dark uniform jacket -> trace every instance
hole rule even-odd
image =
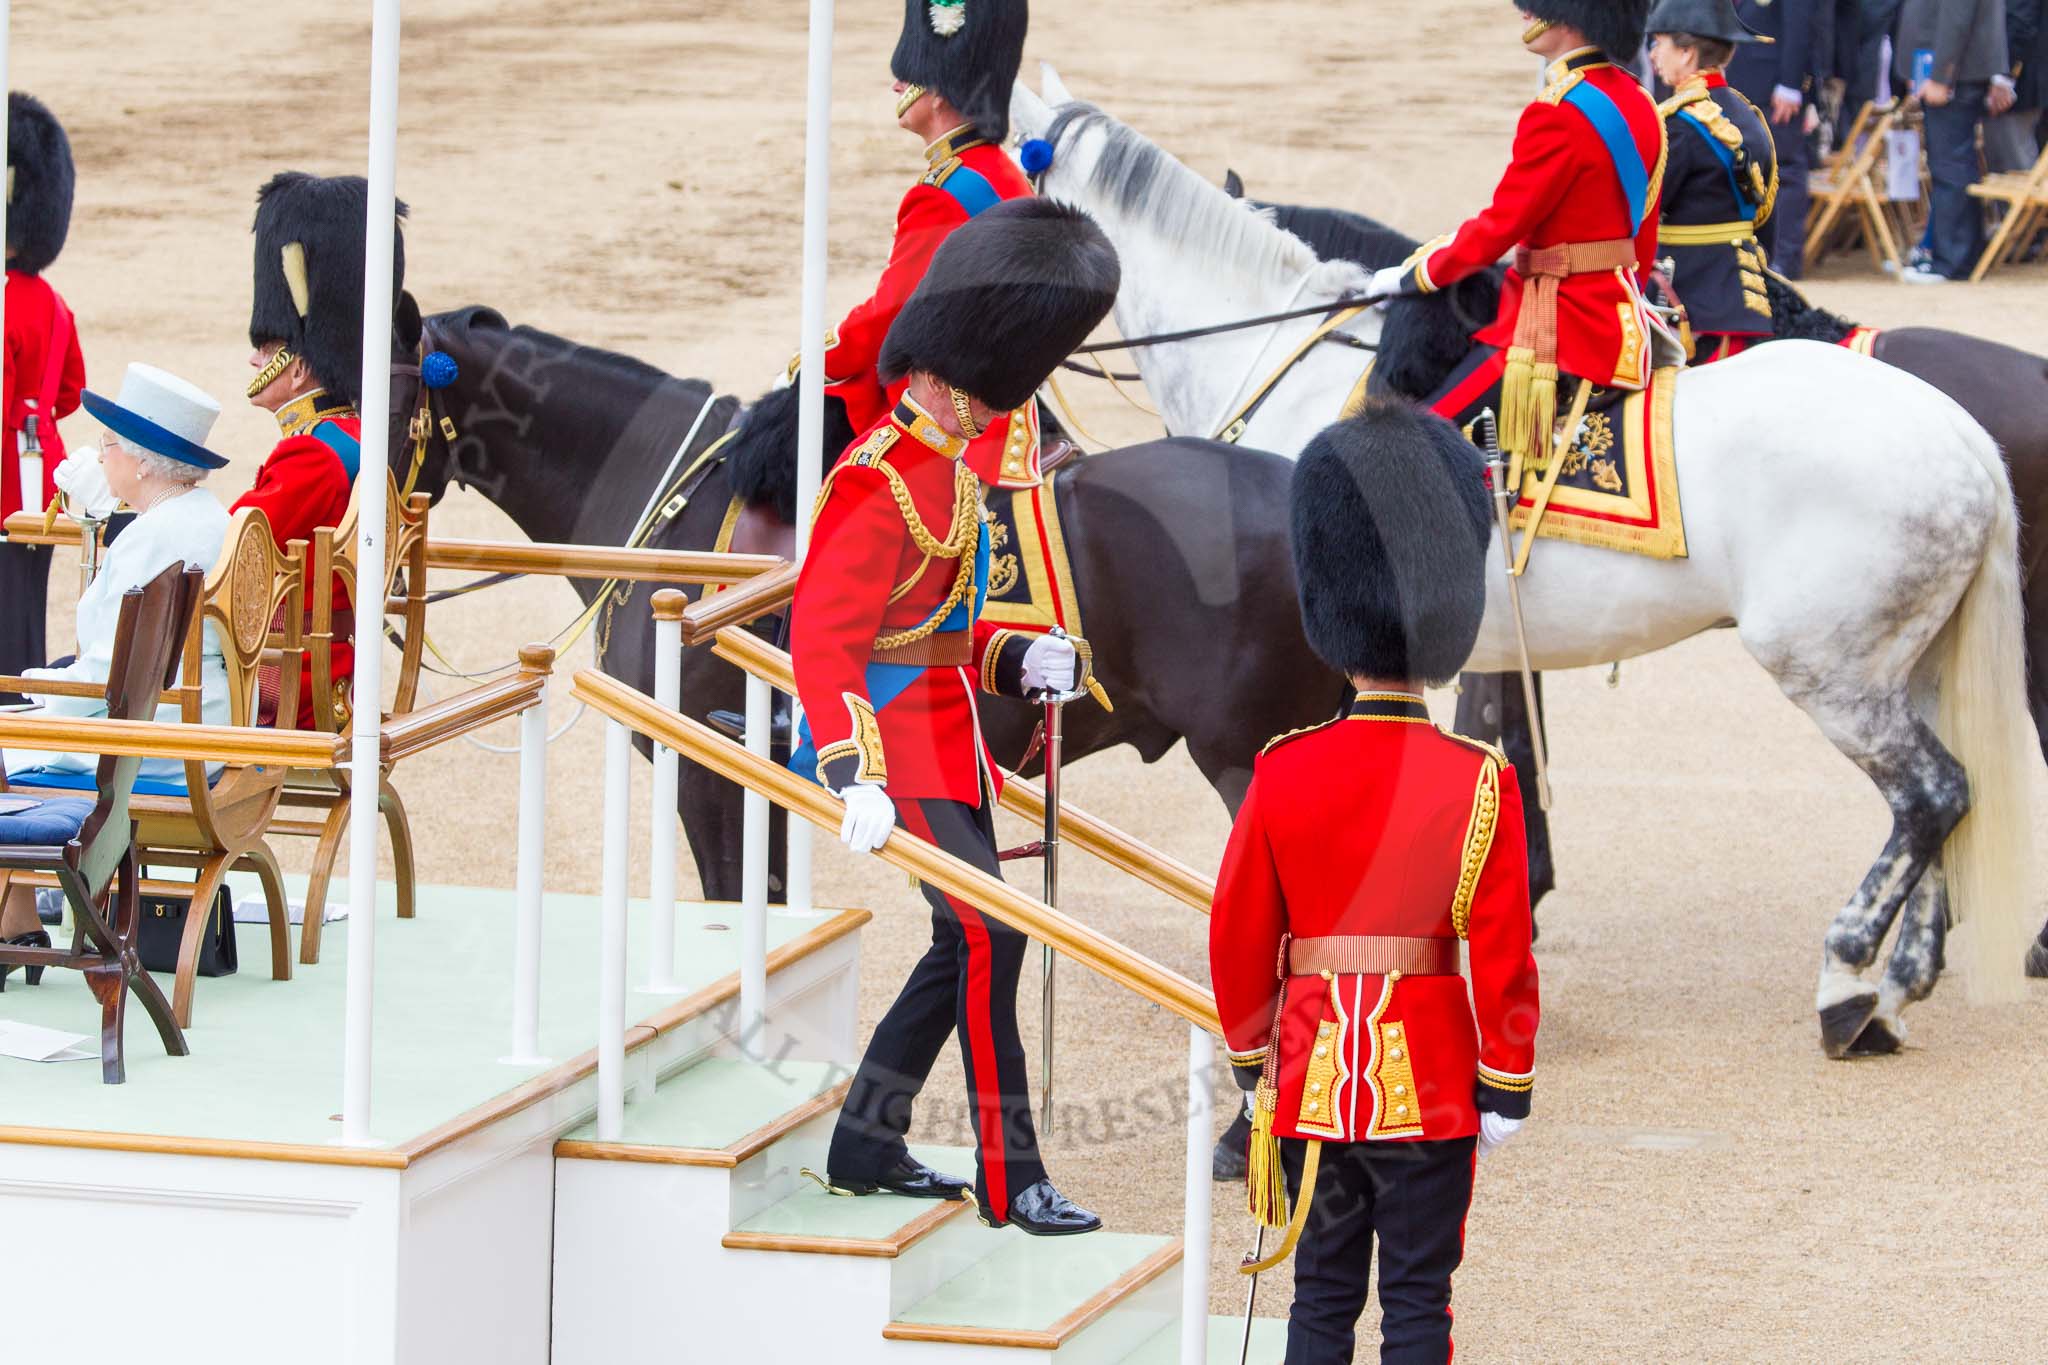
[[[1814,66],[1815,0],[1734,0],[1739,19],[1752,30],[1773,40],[1769,43],[1738,44],[1727,69],[1728,82],[1759,107],[1768,109],[1776,86],[1806,93],[1811,91]]]
[[[1274,1136],[1346,1142],[1438,1140],[1473,1136],[1482,1109],[1517,1118],[1529,1114],[1539,1004],[1520,797],[1513,770],[1496,750],[1435,729],[1420,699],[1404,693],[1362,693],[1347,717],[1277,742],[1260,757],[1226,849],[1213,904],[1209,953],[1217,1008],[1234,1067],[1263,1067],[1275,1093]],[[1445,959],[1435,971],[1374,970],[1366,949],[1435,943]],[[1354,969],[1310,970],[1300,951],[1334,939],[1355,941]],[[1469,953],[1470,992],[1458,969],[1458,941]]]
[[[1659,256],[1672,261],[1672,287],[1685,307],[1693,335],[1769,335],[1772,317],[1764,283],[1765,256],[1755,233],[1769,218],[1778,183],[1774,144],[1764,115],[1715,70],[1689,81],[1659,106],[1666,124],[1668,149],[1659,233]]]

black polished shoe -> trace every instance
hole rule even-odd
[[[847,1180],[834,1175],[829,1178],[830,1188],[858,1196],[886,1192],[906,1197],[953,1201],[970,1198],[971,1183],[941,1173],[906,1155],[889,1170],[873,1180]]]
[[[1219,1184],[1244,1180],[1248,1173],[1248,1147],[1250,1132],[1250,1121],[1240,1108],[1236,1117],[1218,1139],[1212,1151],[1212,1179]]]
[[[1052,1236],[1075,1235],[1099,1230],[1103,1225],[1100,1217],[1074,1203],[1058,1192],[1049,1179],[1041,1179],[1012,1197],[1007,1218],[998,1220],[986,1205],[979,1206],[980,1221],[991,1227],[1013,1226],[1033,1236]]]
[[[42,948],[47,949],[53,946],[51,937],[46,930],[38,929],[29,933],[0,941],[8,946]],[[46,968],[40,965],[25,967],[25,979],[28,985],[40,986]],[[6,979],[13,969],[13,965],[0,965],[0,992],[4,992]]]

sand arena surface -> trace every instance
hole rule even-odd
[[[1897,1058],[1846,1065],[1821,1058],[1810,1001],[1820,933],[1883,842],[1887,814],[1872,790],[1723,633],[1626,666],[1618,692],[1592,671],[1552,677],[1559,892],[1546,904],[1540,953],[1546,1006],[1535,1117],[1516,1146],[1483,1166],[1456,1303],[1462,1360],[2025,1360],[2041,1353],[2025,1304],[2043,1263],[2048,1153],[2031,1135],[2047,1091],[2048,986],[2017,1007],[1972,1010],[1954,980],[1911,1016],[1911,1048]],[[429,312],[472,303],[750,395],[796,348],[804,83],[803,8],[704,0],[445,0],[408,7],[399,192],[412,203],[408,283]],[[361,172],[367,103],[367,7],[178,3],[25,0],[15,8],[12,81],[44,97],[69,127],[80,168],[71,244],[50,276],[76,309],[93,383],[111,390],[131,358],[168,366],[223,399],[214,445],[235,459],[212,483],[227,498],[244,488],[275,434],[267,416],[243,403],[252,196],[273,171]],[[1309,2],[1041,4],[1028,53],[1211,177],[1235,166],[1261,196],[1354,206],[1426,237],[1485,202],[1536,72],[1499,0],[1400,6]],[[1060,1120],[1046,1147],[1055,1180],[1122,1229],[1179,1227],[1183,1029],[1069,966],[1061,975]],[[872,0],[840,6],[832,206],[835,313],[862,298],[885,256],[896,201],[921,167],[917,147],[891,123],[886,64],[900,9]],[[426,881],[509,885],[515,760],[459,747],[403,768]],[[1989,285],[1906,291],[1846,257],[1811,287],[1819,302],[1873,324],[1935,323],[2047,350],[2048,293],[2039,268],[1999,273]],[[1228,829],[1223,807],[1179,751],[1151,769],[1123,752],[1072,769],[1071,799],[1211,871]],[[872,906],[863,1005],[871,1025],[924,942],[926,913],[896,872],[821,844],[819,884],[834,901]],[[1164,897],[1134,890],[1075,856],[1066,871],[1067,908],[1173,968],[1205,975],[1205,925]],[[435,638],[464,667],[484,668],[576,614],[563,584],[526,581],[437,611]],[[587,717],[553,749],[548,884],[596,889],[600,728]],[[1242,1306],[1234,1265],[1251,1234],[1235,1187],[1216,1191],[1215,1309]],[[958,1061],[949,1053],[927,1091],[918,1137],[959,1141],[965,1132]],[[464,537],[517,534],[478,496],[453,494],[435,514],[435,530]],[[1131,440],[1153,430],[1106,392],[1079,385],[1091,429]],[[69,578],[58,570],[53,641],[69,638]],[[1263,1284],[1260,1311],[1282,1313],[1291,1288],[1282,1273]],[[1024,979],[1026,1038],[1038,1031],[1035,968]]]

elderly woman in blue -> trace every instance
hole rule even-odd
[[[58,476],[75,508],[101,516],[123,503],[138,515],[109,548],[101,571],[77,603],[78,651],[69,664],[26,671],[25,677],[103,684],[108,677],[121,597],[176,562],[211,569],[221,552],[229,519],[218,499],[198,486],[209,473],[227,463],[203,445],[221,408],[200,389],[153,366],[132,364],[114,401],[87,390],[83,405],[107,430],[96,451],[74,452]],[[39,775],[68,786],[96,772],[98,755],[7,750],[2,756],[8,778],[33,788]],[[209,625],[203,637],[202,714],[207,723],[228,724],[227,676],[220,645]],[[0,939],[49,947],[37,919],[32,894],[17,887],[0,907]],[[103,716],[103,701],[31,694],[31,700],[50,715]],[[146,759],[138,780],[183,782],[182,762]],[[178,707],[160,707],[157,720],[178,721]]]
[[[109,549],[101,571],[79,600],[77,611],[78,650],[71,663],[27,671],[25,677],[98,683],[106,681],[121,598],[176,562],[211,569],[220,555],[229,519],[219,500],[199,486],[209,473],[227,463],[203,445],[221,408],[201,390],[156,367],[135,363],[128,368],[119,396],[111,401],[88,390],[83,396],[84,408],[106,428],[93,469],[91,450],[74,454],[61,474],[75,505],[83,501],[88,512],[105,514],[117,500],[138,514]],[[97,755],[7,751],[5,772],[34,785],[33,769],[53,774],[92,774],[97,767]],[[208,629],[202,663],[202,712],[206,723],[227,724],[229,719],[226,672],[218,640]],[[102,701],[31,694],[31,699],[50,715],[103,716]],[[139,775],[142,780],[180,781],[184,764],[169,760],[146,760]],[[161,707],[158,720],[177,721],[176,706]]]

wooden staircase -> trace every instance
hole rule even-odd
[[[801,1061],[763,1063],[714,1054],[661,1082],[650,1097],[629,1106],[622,1140],[601,1143],[586,1126],[556,1143],[553,1365],[644,1365],[738,1360],[965,1365],[1054,1359],[1086,1365],[1179,1360],[1181,1249],[1178,1239],[1112,1231],[1050,1240],[981,1226],[970,1203],[830,1195],[800,1171],[824,1169],[827,1144],[851,1076],[843,1065]],[[969,1150],[919,1147],[915,1154],[941,1171],[971,1173]],[[1237,1359],[1236,1324],[1218,1318],[1212,1333],[1218,1362]],[[1278,1323],[1264,1323],[1254,1341],[1253,1360],[1279,1360]]]

